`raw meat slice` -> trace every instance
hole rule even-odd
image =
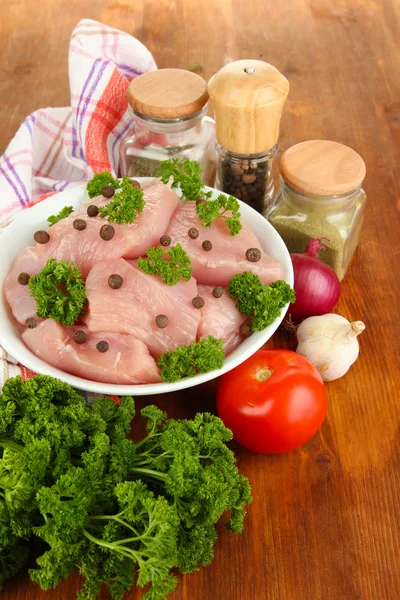
[[[145,274],[132,264],[121,258],[96,264],[89,273],[86,283],[86,292],[89,303],[88,327],[92,331],[111,331],[133,335],[145,343],[153,356],[158,357],[166,351],[195,341],[201,312],[193,307],[192,300],[197,294],[197,285],[193,277],[188,283],[182,280],[174,286],[165,285],[159,276]],[[108,277],[113,274],[118,274],[124,279],[121,289],[111,289],[108,284]],[[166,328],[161,329],[156,326],[156,317],[160,314],[167,315],[169,322]]]
[[[34,329],[26,329],[22,335],[22,339],[34,354],[47,363],[64,371],[80,377],[106,383],[127,384],[155,383],[161,381],[158,372],[158,368],[144,343],[132,336],[105,332],[91,333],[84,327],[64,327],[52,320],[48,319],[43,321]],[[83,344],[76,344],[73,340],[74,333],[78,330],[85,330],[87,337]],[[109,351],[102,353],[95,348],[97,343],[104,340],[109,343]]]
[[[241,314],[237,308],[235,303],[230,297],[227,291],[219,298],[213,297],[213,286],[209,286],[198,284],[198,295],[205,299],[205,304],[201,311],[201,317],[198,330],[198,339],[209,335],[223,339],[225,352],[226,355],[233,351],[243,340],[243,336],[240,335],[239,330],[240,326],[247,320],[246,316]]]
[[[44,265],[49,257],[53,257],[58,260],[68,260],[77,265],[85,278],[93,265],[100,261],[120,257],[135,258],[145,254],[148,248],[158,244],[160,236],[164,234],[179,201],[178,195],[166,185],[158,182],[144,189],[145,206],[142,213],[138,214],[133,224],[120,224],[111,223],[115,230],[115,236],[107,242],[99,236],[100,227],[110,222],[99,217],[88,217],[86,213],[87,205],[49,228],[50,241],[46,244],[38,246],[38,256]],[[73,221],[77,218],[83,218],[86,222],[86,228],[80,231],[73,229]],[[107,204],[110,200],[99,197],[91,200],[89,204],[102,205]]]
[[[170,223],[167,233],[171,238],[173,244],[180,243],[190,256],[193,269],[193,275],[198,283],[213,285],[226,285],[231,277],[235,274],[250,270],[257,274],[264,283],[269,284],[274,281],[281,279],[283,275],[283,269],[281,265],[268,255],[262,251],[260,243],[254,233],[244,226],[238,235],[231,236],[228,228],[223,219],[216,220],[210,228],[203,227],[195,212],[196,206],[195,202],[180,202]],[[257,262],[250,262],[244,257],[248,248],[258,247],[261,251],[261,259]],[[200,234],[197,239],[192,239],[187,235],[190,227],[198,228]],[[202,242],[206,240],[212,241],[212,248],[209,252],[202,249]]]
[[[4,290],[5,296],[11,308],[13,314],[15,318],[19,323],[24,324],[27,318],[35,316],[37,308],[35,299],[30,294],[28,285],[21,285],[18,281],[18,276],[22,273],[28,273],[31,277],[42,270],[42,266],[37,256],[36,247],[25,247],[18,255],[13,265],[4,282]]]

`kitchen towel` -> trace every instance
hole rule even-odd
[[[119,147],[131,124],[131,119],[125,92],[130,81],[145,72],[156,69],[156,64],[151,54],[142,43],[127,33],[85,18],[79,22],[72,33],[69,45],[69,56],[70,107],[44,108],[31,113],[21,125],[0,160],[0,228],[4,227],[17,213],[52,195],[87,181],[96,173],[107,170],[116,175],[118,164]],[[24,378],[32,374],[19,365],[0,348],[0,391],[5,378],[21,373]]]

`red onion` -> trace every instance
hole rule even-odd
[[[310,241],[304,254],[291,254],[294,271],[294,288],[296,295],[296,302],[289,306],[288,313],[294,321],[299,321],[308,317],[326,314],[330,312],[336,304],[340,296],[341,284],[336,274],[332,268],[321,261],[317,256],[317,252],[326,248],[321,242],[328,238],[320,238]]]

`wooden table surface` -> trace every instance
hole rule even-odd
[[[400,274],[400,5],[397,0],[287,0],[275,3],[268,0],[71,0],[4,0],[1,5],[0,150],[4,149],[24,116],[40,107],[69,105],[67,54],[69,35],[79,18],[89,17],[128,31],[149,47],[160,67],[187,67],[193,62],[204,66],[203,76],[207,79],[228,60],[251,57],[272,63],[289,78],[291,89],[282,120],[280,146],[283,150],[297,142],[315,138],[337,140],[355,148],[364,158],[368,169],[365,185],[369,200],[362,241],[343,285],[338,312],[351,320],[363,319],[367,330],[361,335],[361,357],[345,377],[328,385],[329,411],[320,433],[304,447],[287,455],[271,456],[255,455],[235,445],[240,471],[250,478],[255,499],[249,510],[244,533],[236,537],[221,526],[213,565],[181,578],[172,600],[396,600],[400,593],[400,466],[399,421],[400,387],[400,306],[398,281]],[[151,399],[175,417],[191,417],[198,411],[215,410],[215,386],[211,384],[190,391]],[[78,575],[73,575],[52,592],[42,592],[23,575],[6,585],[1,597],[5,600],[69,600],[75,598],[80,582]],[[278,348],[288,344],[278,333],[269,345]],[[140,592],[131,592],[129,600],[140,599]]]

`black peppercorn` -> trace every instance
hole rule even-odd
[[[252,333],[252,328],[250,324],[248,323],[244,323],[240,326],[239,331],[240,335],[241,335],[245,337],[249,337]]]
[[[103,240],[107,241],[111,240],[114,236],[115,234],[115,230],[113,226],[106,224],[101,227],[100,232],[100,236]]]
[[[37,320],[35,318],[31,317],[25,321],[25,323],[27,328],[30,329],[36,328],[37,324]]]
[[[89,205],[87,209],[87,215],[90,217],[95,217],[99,214],[99,210],[98,206],[94,205]]]
[[[24,272],[23,272],[19,274],[18,279],[18,283],[22,285],[26,285],[28,284],[30,279],[30,275],[28,273]]]
[[[188,236],[192,239],[197,239],[199,235],[199,230],[193,227],[188,230]]]
[[[235,175],[239,175],[239,176],[243,174],[243,169],[240,163],[232,163],[231,170]]]
[[[76,344],[83,344],[86,340],[86,335],[85,331],[81,330],[79,330],[74,334],[73,339]]]
[[[107,341],[101,341],[97,343],[96,347],[97,349],[100,353],[104,353],[108,351],[109,349],[109,345]]]
[[[256,180],[257,178],[255,174],[247,174],[247,173],[242,175],[242,180],[246,185],[251,184],[253,184]]]
[[[43,230],[38,230],[34,235],[34,239],[37,243],[41,244],[45,244],[49,242],[50,238],[49,234],[45,231]]]
[[[207,201],[203,198],[200,198],[196,200],[196,206],[197,206],[202,203],[206,202]]]
[[[135,180],[131,180],[130,182],[133,187],[135,187],[140,188],[141,186],[139,182]]]
[[[163,235],[160,239],[159,241],[162,246],[168,246],[171,244],[171,240],[170,236],[166,235]]]
[[[202,248],[206,251],[210,251],[212,249],[212,245],[211,241],[207,240],[205,240],[202,244]]]
[[[108,184],[110,185],[105,185],[102,189],[102,195],[106,198],[111,198],[113,197],[115,193],[115,188],[112,186],[114,185]]]
[[[271,177],[271,171],[268,157],[260,161],[252,160],[250,156],[248,158],[240,160],[228,153],[227,157],[223,159],[219,166],[219,178],[221,185],[223,191],[235,197],[252,206],[257,211],[262,213],[264,209],[264,200]]]
[[[261,258],[261,251],[257,248],[249,248],[246,252],[246,259],[251,262],[258,262]]]
[[[205,299],[199,296],[197,296],[192,299],[192,305],[197,309],[198,309],[202,308],[205,304]]]
[[[81,231],[85,229],[86,227],[86,221],[83,219],[75,219],[73,222],[73,226],[75,230]]]
[[[168,325],[169,321],[167,316],[163,314],[158,314],[155,319],[157,327],[161,328],[162,329],[166,327]]]
[[[116,274],[111,274],[108,280],[108,284],[110,288],[115,289],[120,289],[123,283],[123,279],[120,275]]]
[[[222,286],[216,286],[213,290],[213,295],[215,298],[219,298],[223,295],[224,291],[224,290]]]

